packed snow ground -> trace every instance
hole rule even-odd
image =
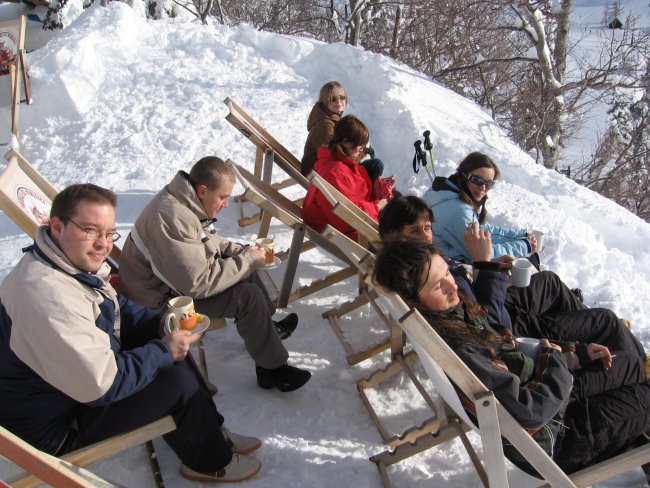
[[[70,21],[68,27],[28,56],[34,103],[20,108],[20,150],[58,189],[74,182],[91,182],[113,189],[119,195],[118,230],[126,235],[144,204],[181,169],[187,169],[205,154],[231,158],[252,170],[255,147],[226,121],[225,97],[232,97],[299,158],[306,136],[306,120],[321,85],[332,78],[342,82],[351,98],[347,112],[358,115],[370,128],[373,147],[404,193],[422,194],[430,183],[426,171],[412,172],[413,143],[427,129],[432,130],[437,174],[447,176],[467,153],[476,150],[488,153],[499,164],[503,179],[492,192],[489,205],[494,224],[546,231],[544,267],[560,274],[569,286],[582,288],[587,305],[610,308],[629,320],[646,347],[650,347],[649,327],[650,225],[618,206],[562,176],[537,165],[500,130],[480,108],[407,67],[344,44],[328,45],[305,39],[270,34],[243,27],[204,26],[185,20],[148,21],[126,5],[115,1],[107,9],[95,5]],[[211,333],[206,338],[211,379],[220,387],[215,400],[231,429],[263,438],[264,447],[257,453],[264,465],[260,474],[242,486],[270,488],[352,486],[360,488],[381,486],[378,472],[368,457],[385,449],[353,383],[389,361],[386,353],[355,366],[347,366],[344,350],[321,312],[354,297],[356,282],[352,279],[289,305],[302,321],[293,337],[286,342],[293,363],[314,372],[309,385],[291,394],[263,391],[256,386],[253,365],[233,327]],[[481,486],[460,442],[453,442],[389,468],[395,487]],[[389,428],[398,429],[426,420],[426,407],[405,379],[399,378],[372,395],[372,401]],[[141,487],[151,483],[142,452],[135,450],[99,465],[94,471],[126,486]],[[29,240],[4,214],[0,214],[0,279],[16,264]],[[383,338],[382,324],[370,310],[362,309],[346,322],[349,339],[355,346],[367,346]],[[324,253],[312,250],[301,257],[296,286],[307,284],[341,265]],[[248,243],[257,235],[255,226],[239,228],[237,204],[222,212],[217,225],[221,234]],[[198,486],[180,477],[177,458],[160,439],[155,442],[167,487]],[[9,142],[8,81],[0,79],[0,142]],[[646,486],[641,470],[634,470],[601,486]],[[276,221],[269,232],[284,249],[290,244],[291,233]],[[535,480],[511,467],[510,486],[535,486]],[[0,480],[14,471],[6,464],[0,464]],[[5,15],[13,5],[0,7],[0,15]],[[285,191],[288,196],[299,196],[296,188]],[[282,266],[271,273],[281,278]]]

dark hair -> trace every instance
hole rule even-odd
[[[332,92],[335,88],[339,88],[343,91],[346,96],[346,102],[349,102],[349,98],[344,88],[340,82],[333,80],[323,85],[320,90],[319,95],[318,101],[325,109],[328,106]]]
[[[229,162],[225,162],[220,158],[212,156],[207,156],[196,162],[191,169],[189,175],[189,180],[196,191],[197,185],[205,185],[208,189],[213,190],[219,188],[226,180],[235,183],[235,174],[232,166]]]
[[[423,308],[420,302],[419,293],[422,283],[422,275],[427,269],[433,256],[439,256],[444,259],[442,252],[436,246],[415,238],[395,238],[384,243],[376,258],[373,274],[373,280],[378,286],[396,293],[401,296],[408,305],[416,308],[427,319],[429,323],[443,338],[474,343],[489,350],[491,357],[495,357],[495,352],[492,346],[492,342],[500,342],[500,338],[469,325],[464,321],[451,317],[440,311],[433,311]],[[485,317],[486,311],[478,304],[459,293],[470,318],[477,317]]]
[[[405,226],[411,225],[423,220],[430,222],[434,222],[434,214],[429,204],[417,196],[409,195],[392,198],[379,213],[378,231],[382,240],[387,239],[394,235],[400,234]]]
[[[117,197],[113,191],[89,183],[75,184],[69,186],[63,190],[54,197],[50,211],[50,220],[54,217],[61,219],[71,218],[76,215],[78,206],[81,201],[86,201],[101,204],[107,204],[113,207],[117,207]]]
[[[467,177],[474,170],[480,168],[486,168],[493,169],[495,174],[494,180],[498,180],[500,173],[498,167],[490,157],[480,152],[472,152],[464,158],[459,165],[455,174],[450,177],[450,180],[457,184],[460,189],[459,198],[465,203],[473,207],[478,214],[478,220],[481,225],[487,221],[487,210],[485,206],[487,195],[480,201],[475,200],[467,186],[468,182]]]
[[[463,159],[457,168],[457,172],[465,174],[470,173],[474,170],[480,168],[489,168],[494,170],[495,174],[494,179],[497,180],[500,174],[498,167],[490,157],[480,152],[472,152]]]
[[[333,136],[328,146],[333,153],[341,156],[348,157],[342,144],[344,141],[356,146],[366,145],[369,140],[369,131],[365,124],[359,119],[353,115],[346,115],[336,123]]]

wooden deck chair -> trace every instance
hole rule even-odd
[[[434,432],[439,436],[446,412],[441,410],[441,406],[428,394],[419,380],[413,367],[418,359],[414,351],[405,352],[404,334],[395,320],[391,320],[390,338],[386,342],[390,345],[392,361],[385,367],[373,372],[367,377],[356,382],[357,389],[367,409],[385,444],[392,447],[415,442],[421,435]],[[431,411],[431,416],[419,424],[410,426],[402,431],[394,434],[386,427],[373,407],[366,390],[377,387],[382,383],[400,374],[405,374],[414,386]],[[375,261],[374,254],[359,244],[353,241],[334,228],[328,225],[322,233],[324,237],[334,243],[356,263],[363,280],[370,284],[372,271]],[[384,344],[375,346],[375,352],[385,349]],[[460,432],[455,424],[453,434],[456,435]],[[394,313],[390,315],[401,317],[401,313]]]
[[[0,453],[14,463],[26,470],[5,480],[12,488],[32,488],[40,486],[45,482],[55,487],[65,487],[116,486],[111,484],[93,484],[88,481],[84,485],[74,477],[66,478],[70,473],[78,475],[83,478],[86,474],[93,479],[94,475],[84,470],[79,470],[75,467],[82,468],[107,459],[131,448],[145,443],[152,447],[151,440],[176,429],[176,424],[171,416],[167,416],[132,431],[115,436],[69,453],[59,458],[54,457],[40,451],[9,432],[0,426]],[[148,450],[148,455],[157,486],[164,487],[158,464],[154,452]]]
[[[563,472],[557,465],[498,401],[493,394],[474,374],[416,310],[409,310],[400,297],[393,293],[379,291],[391,305],[391,313],[400,314],[399,323],[419,357],[437,392],[463,423],[471,426],[479,433],[483,448],[483,462],[485,475],[481,475],[482,468],[475,464],[485,485],[491,487],[508,487],[507,471],[501,441],[502,436],[509,440],[543,478],[541,486],[551,486],[556,488],[585,487],[619,474],[646,463],[650,460],[650,443],[570,475]],[[376,462],[385,485],[390,487],[386,467],[407,457],[439,444],[441,439],[446,440],[444,435],[439,439],[432,435],[419,438],[414,445],[403,445],[372,457],[371,461]],[[467,416],[452,382],[475,405],[477,421],[475,425]]]
[[[356,274],[356,268],[338,248],[313,229],[303,223],[300,213],[300,207],[254,175],[233,161],[229,160],[233,167],[237,177],[245,189],[244,195],[246,199],[259,207],[265,215],[275,218],[293,230],[293,236],[291,245],[284,262],[285,270],[281,285],[278,290],[277,307],[284,308],[289,303],[326,288]],[[318,247],[344,262],[347,266],[296,290],[292,292],[299,257],[302,251]],[[303,242],[306,236],[310,241]]]
[[[313,170],[308,176],[308,181],[321,191],[332,207],[332,212],[358,232],[359,238],[359,243],[366,248],[380,245],[380,239],[377,222],[348,199],[345,195]],[[342,317],[369,303],[382,321],[387,325],[388,329],[395,331],[399,329],[375,302],[377,295],[367,283],[361,280],[363,284],[359,289],[359,296],[353,300],[323,313],[322,316],[329,321],[339,337],[343,337]],[[396,345],[387,341],[369,349],[352,353],[347,348],[349,364],[355,364],[385,349],[390,346],[394,356],[401,352],[401,348],[396,350]],[[395,334],[391,334],[390,338],[394,343],[398,340]],[[360,270],[361,276],[365,273]],[[350,345],[344,341],[344,345]],[[399,342],[403,343],[403,338]]]
[[[33,238],[38,227],[48,222],[52,200],[58,192],[24,157],[16,148],[7,151],[5,157],[9,162],[0,177],[0,210],[4,211],[23,231]],[[209,382],[203,335],[197,343],[199,366],[210,388],[217,388]],[[115,273],[117,273],[120,248],[115,244],[109,258],[109,263]],[[227,326],[224,318],[211,318],[209,331]]]
[[[0,426],[0,454],[15,464],[33,473],[41,480],[48,483],[52,486],[79,488],[101,487],[110,488],[118,486],[104,480],[82,468],[40,451]],[[0,486],[9,486],[3,483],[0,479]]]
[[[28,105],[32,103],[30,82],[27,70],[24,45],[25,41],[25,35],[26,17],[22,15],[17,19],[5,22],[0,22],[0,39],[4,42],[0,42],[0,75],[9,75],[10,79],[10,90],[12,125],[12,134],[17,137],[19,136],[19,107],[21,101],[26,101]],[[25,100],[21,99],[23,89],[25,94]]]
[[[230,111],[225,117],[236,129],[256,146],[256,156],[253,174],[276,190],[288,187],[297,184],[301,186],[306,190],[308,186],[308,182],[301,172],[301,162],[254,119],[228,96],[224,101]],[[245,226],[257,222],[262,218],[260,213],[250,216],[245,216],[243,212],[243,206],[240,205],[241,218],[239,220],[239,226]],[[276,184],[271,184],[272,172],[274,163],[290,177]],[[266,237],[269,224],[269,220],[263,220],[260,229],[259,237]],[[241,204],[245,200],[241,194],[234,199]],[[301,199],[297,203],[301,203]]]

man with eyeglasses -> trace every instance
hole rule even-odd
[[[138,305],[117,294],[109,282],[111,268],[105,261],[120,236],[115,227],[116,195],[112,192],[90,183],[67,187],[53,199],[49,224],[38,228],[33,245],[25,249],[25,255],[0,286],[0,424],[39,449],[54,455],[60,455],[123,432],[129,431],[171,414],[179,427],[163,437],[182,461],[181,472],[187,478],[206,481],[241,481],[255,475],[261,467],[260,461],[246,454],[262,445],[258,439],[228,432],[188,349],[201,336],[178,330],[161,337],[160,315],[155,311]]]

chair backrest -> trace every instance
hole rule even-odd
[[[378,229],[378,223],[362,210],[358,207],[346,196],[322,177],[312,170],[308,176],[308,180],[321,192],[332,206],[332,212],[344,221],[370,242],[375,243],[380,241]]]
[[[58,192],[24,157],[16,148],[10,150],[5,154],[5,158],[8,162],[5,169],[0,175],[0,209],[8,216],[26,233],[33,238],[38,227],[48,223],[52,201]],[[115,263],[119,259],[120,249],[115,245],[111,254],[112,261],[111,266],[115,268]]]
[[[236,176],[245,188],[244,194],[247,200],[251,201],[262,209],[288,226],[295,229],[298,225],[303,226],[309,237],[320,247],[347,263],[351,264],[345,254],[340,251],[338,247],[331,244],[328,240],[323,238],[320,234],[305,224],[302,219],[300,207],[292,201],[232,160],[227,160],[233,166]]]
[[[229,160],[233,168],[237,178],[245,188],[244,197],[264,211],[265,218],[269,215],[276,218],[286,225],[293,229],[294,233],[286,262],[284,275],[276,305],[279,309],[286,307],[287,303],[328,287],[355,274],[354,263],[349,262],[348,258],[333,244],[303,222],[300,213],[300,207],[294,202],[285,197],[278,191],[233,161]],[[348,267],[344,269],[331,273],[322,279],[313,281],[310,285],[301,288],[291,294],[291,290],[295,277],[299,257],[303,249],[303,243],[305,235],[310,239],[309,246],[305,246],[306,250],[312,248],[316,245],[346,263]]]
[[[58,192],[34,167],[30,165],[17,149],[12,149],[4,156],[8,161],[7,166],[0,176],[0,208],[24,231],[31,237],[34,237],[37,227],[48,223],[51,204],[54,197]]]
[[[301,172],[301,162],[256,121],[229,97],[223,101],[228,106],[229,112],[225,118],[259,149],[263,152],[267,149],[273,150],[274,162],[294,180],[298,184],[307,190],[308,182]]]
[[[303,223],[301,216],[301,208],[295,203],[234,161],[228,160],[234,169],[237,178],[244,188],[244,198],[266,211],[287,225],[292,228]]]

